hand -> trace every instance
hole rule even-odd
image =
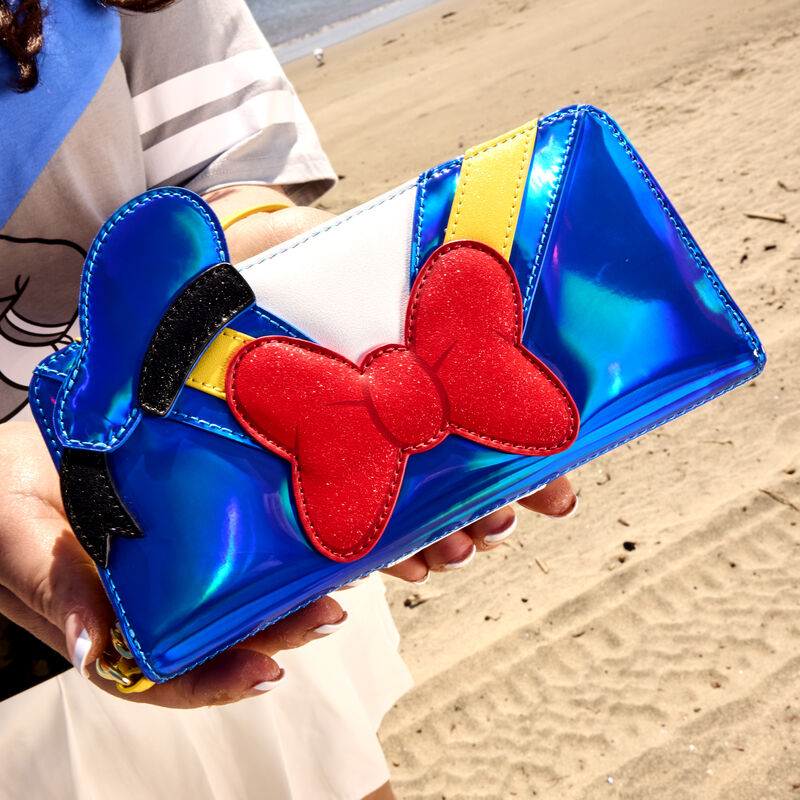
[[[93,664],[108,644],[114,616],[93,562],[77,541],[66,520],[60,495],[58,476],[35,424],[20,422],[0,425],[0,576],[0,612],[73,661],[76,654],[91,682],[120,698],[164,706],[184,708],[221,704],[261,694],[282,677],[282,671],[272,657],[276,652],[300,646],[321,636],[318,628],[343,621],[345,614],[335,599],[323,598],[183,675],[140,694],[119,694],[112,683],[96,675]],[[84,629],[88,638],[88,651],[85,639],[79,639]]]
[[[413,556],[382,571],[390,575],[415,583],[425,582],[431,571],[446,571],[466,566],[477,552],[488,551],[498,546],[512,534],[516,526],[516,515],[512,506],[506,506],[429,546]],[[234,260],[244,260],[331,218],[330,214],[319,209],[293,207],[270,214],[255,214],[232,226],[227,233],[228,243]],[[577,506],[577,499],[567,478],[561,477],[518,503],[523,507],[553,518],[563,518],[572,514]],[[290,202],[273,188],[256,186],[240,186],[219,190],[206,197],[220,217],[240,208],[279,201]]]
[[[285,203],[288,208],[269,213],[257,213],[229,226],[225,233],[232,264],[239,263],[331,219],[333,215],[323,210],[310,207],[295,206],[279,187],[244,184],[239,184],[214,190],[203,196],[220,219],[247,208],[277,203]]]
[[[431,572],[441,572],[460,568],[467,565],[477,552],[483,552],[496,548],[510,537],[516,528],[517,520],[514,508],[509,505],[497,510],[425,548],[411,557],[384,570],[387,574],[415,583],[425,583]],[[556,519],[562,519],[572,515],[577,506],[577,498],[567,477],[560,477],[537,492],[519,500],[518,504],[525,508]]]

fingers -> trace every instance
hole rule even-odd
[[[431,571],[441,572],[457,569],[467,565],[476,553],[491,550],[504,542],[514,533],[517,523],[515,511],[511,506],[505,506],[470,524],[462,529],[429,546],[416,555],[382,570],[387,574],[415,583],[424,583]],[[556,519],[564,519],[573,515],[577,509],[578,499],[568,479],[562,476],[535,493],[518,501],[522,507]]]
[[[127,700],[175,708],[194,708],[232,703],[245,698],[261,696],[278,687],[285,673],[272,658],[259,652],[242,648],[237,648],[226,651],[191,671],[170,681],[155,686],[143,693],[124,695]],[[109,682],[98,679],[94,683],[122,698]]]
[[[230,703],[250,697],[259,697],[277,687],[285,673],[271,656],[282,650],[293,649],[336,632],[347,622],[347,614],[334,599],[325,597],[258,633],[189,672],[140,694],[125,695],[125,700],[177,708],[193,708]],[[64,638],[60,630],[33,612],[6,590],[0,589],[0,610],[58,650],[64,653]],[[97,676],[92,666],[95,656],[85,658],[83,674],[97,686],[114,695],[121,697],[112,683]]]
[[[576,512],[578,504],[578,500],[567,477],[561,476],[537,492],[518,501],[520,505],[528,509],[556,519],[565,519]]]
[[[182,708],[233,702],[239,699],[262,695],[279,685],[284,673],[271,657],[282,650],[295,648],[336,631],[345,623],[347,615],[333,598],[325,597],[280,621],[184,676],[157,687],[134,699]],[[443,572],[466,566],[478,551],[486,551],[499,546],[513,534],[517,523],[516,515],[512,506],[506,506],[431,545],[420,552],[384,570],[388,574],[416,583],[423,583],[432,571]],[[571,515],[577,504],[577,499],[567,478],[559,478],[535,494],[521,500],[520,504],[537,512],[560,518]]]
[[[478,551],[486,551],[495,548],[511,535],[516,525],[516,516],[511,506],[506,506],[432,544],[414,556],[384,570],[387,574],[416,583],[424,583],[430,571],[441,572],[451,571],[467,566]]]
[[[385,568],[381,571],[387,574],[412,583],[422,584],[428,581],[430,569],[427,562],[422,554],[418,553],[400,562]]]
[[[347,621],[347,614],[333,598],[325,597],[309,605],[218,655],[187,673],[139,694],[125,695],[129,700],[177,708],[193,708],[231,703],[246,698],[261,696],[279,686],[285,673],[272,656],[281,651],[300,647],[310,642],[332,634],[341,628]],[[109,691],[117,692],[110,682],[93,679],[94,683]]]
[[[511,506],[505,506],[470,524],[464,530],[472,538],[477,550],[481,552],[490,550],[498,546],[512,535],[517,525],[516,513]]]
[[[435,572],[448,571],[463,568],[473,560],[476,550],[475,544],[469,534],[464,529],[453,533],[426,548],[420,554],[425,560],[430,570]]]
[[[32,632],[71,660],[96,685],[120,697],[113,683],[97,676],[92,664],[109,645],[109,631],[115,620],[95,566],[70,530],[58,498],[57,477],[40,437],[29,438],[26,429],[1,426],[0,449],[5,458],[0,475],[0,547],[0,610]],[[185,708],[228,702],[261,694],[273,688],[284,674],[271,655],[333,633],[346,621],[346,614],[334,599],[323,598],[184,675],[141,694],[124,695],[129,700]]]
[[[236,649],[245,649],[271,656],[283,650],[295,649],[311,641],[331,634],[343,626],[347,619],[347,614],[335,599],[329,597],[324,597],[282,619],[235,646]]]
[[[453,533],[425,548],[418,553],[404,560],[383,569],[382,572],[416,584],[422,584],[426,582],[431,571],[446,571],[460,568],[467,565],[475,555],[476,546],[469,534],[462,530]]]
[[[256,651],[244,649],[234,649],[225,652],[207,664],[187,674],[187,687],[184,695],[193,707],[225,704],[249,697],[261,696],[277,687],[284,676],[284,672],[272,658]]]

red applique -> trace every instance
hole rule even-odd
[[[294,493],[300,518],[315,548],[335,561],[351,561],[370,551],[386,527],[398,495],[407,458],[412,453],[432,448],[452,433],[505,452],[541,456],[562,452],[576,439],[579,425],[577,407],[559,380],[521,344],[522,302],[514,272],[506,260],[492,249],[478,242],[458,241],[441,246],[428,260],[413,285],[406,317],[406,343],[375,348],[358,365],[315,343],[273,335],[250,341],[237,352],[228,368],[226,387],[228,403],[243,427],[261,444],[292,462]]]

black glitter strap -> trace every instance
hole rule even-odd
[[[235,316],[256,301],[253,291],[235,268],[227,263],[220,263],[205,271],[191,282],[172,303],[161,320],[150,342],[139,377],[138,402],[145,411],[160,416],[167,414],[200,355],[217,333]]]
[[[107,565],[111,535],[133,538],[144,536],[117,493],[110,474],[105,453],[73,448],[65,448],[62,455],[60,470],[61,492],[67,517],[79,541],[98,566],[105,568]]]

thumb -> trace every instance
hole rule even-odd
[[[0,587],[0,611],[24,627],[71,660],[81,639],[80,661],[84,664],[99,656],[105,646],[113,615],[94,564],[78,542],[67,521],[61,500],[59,478],[41,436],[33,422],[0,424]],[[69,628],[69,643],[64,635]]]
[[[0,581],[18,601],[8,611],[11,618],[41,638],[68,658],[84,676],[88,675],[86,666],[99,657],[108,642],[109,630],[115,619],[94,563],[76,539],[65,518],[53,508],[52,513],[38,514],[31,509],[17,516],[10,530],[4,531],[5,544],[11,545],[0,561]],[[13,546],[15,539],[20,546]]]
[[[107,597],[95,565],[69,529],[56,540],[49,582],[50,600],[50,620],[64,631],[66,653],[73,666],[86,677],[89,677],[88,667],[98,658],[106,648],[109,640],[109,632],[116,619]]]

